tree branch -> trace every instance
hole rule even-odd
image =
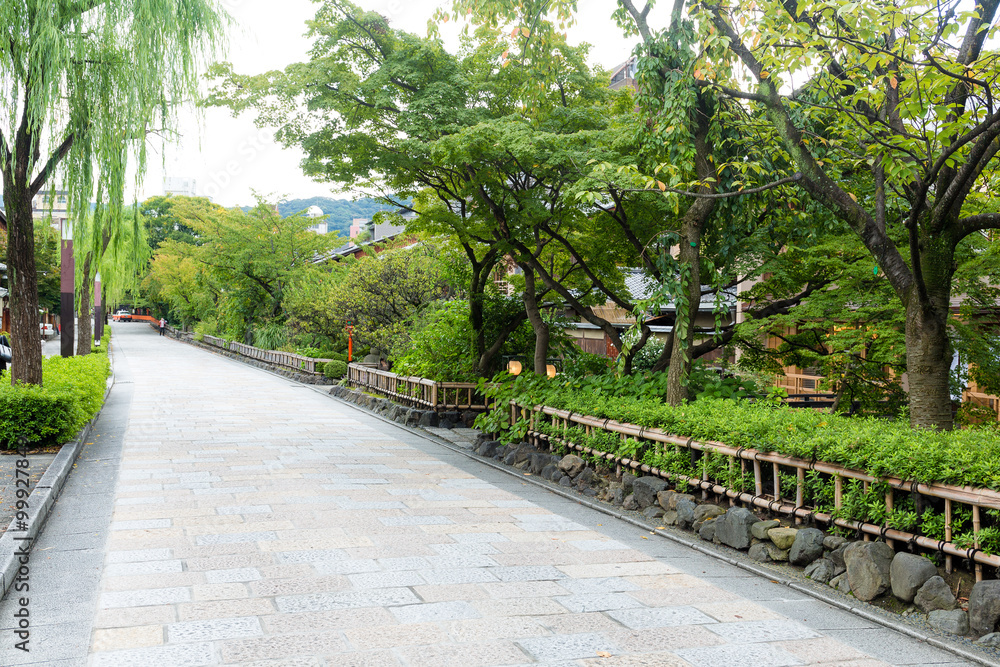
[[[52,154],[46,164],[29,186],[29,197],[34,197],[56,169],[58,165],[65,157],[68,153],[73,143],[75,137],[74,133],[69,133],[62,143]]]
[[[722,199],[757,193],[769,190],[785,184],[801,181],[803,176],[801,172],[797,172],[789,177],[783,178],[763,186],[733,192],[723,193],[710,193],[694,192],[665,187],[658,188],[664,192],[669,192],[700,199]],[[623,192],[656,192],[651,188],[630,188],[620,190]]]
[[[958,221],[959,233],[962,238],[975,232],[990,229],[1000,229],[1000,213],[983,213],[963,218]]]

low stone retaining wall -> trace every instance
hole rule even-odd
[[[426,410],[400,405],[386,398],[371,395],[343,385],[336,385],[329,391],[330,395],[372,411],[379,415],[408,426],[418,426],[442,428],[471,428],[475,419],[481,411],[472,410],[458,411],[444,411]]]
[[[929,626],[943,633],[978,638],[977,645],[1000,648],[1000,580],[961,583],[969,599],[957,597],[938,566],[926,557],[892,549],[885,541],[855,541],[805,525],[796,525],[789,517],[778,519],[761,516],[743,507],[716,504],[677,490],[661,477],[593,467],[576,454],[560,455],[525,442],[506,446],[482,434],[474,447],[477,453],[600,501],[635,512],[662,526],[673,526],[689,530],[704,540],[745,552],[756,562],[782,562],[801,568],[803,576],[865,602],[873,602],[887,608],[890,596],[910,613],[926,613]]]

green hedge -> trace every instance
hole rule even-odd
[[[912,429],[906,421],[847,417],[805,409],[794,409],[761,401],[703,399],[674,408],[649,389],[658,385],[655,381],[584,378],[567,382],[564,378],[548,379],[526,374],[511,380],[510,376],[496,378],[497,384],[481,383],[481,390],[503,405],[513,398],[523,405],[542,404],[587,415],[661,429],[672,434],[779,453],[807,460],[820,460],[867,472],[875,476],[894,476],[926,483],[939,482],[1000,490],[1000,428],[984,427],[942,432]],[[479,426],[494,432],[504,430],[503,416],[510,413],[502,409],[480,418]],[[516,438],[525,425],[518,423],[510,435]]]
[[[69,440],[97,413],[103,402],[110,365],[106,354],[94,354],[81,357],[54,357],[43,360],[43,386],[23,385],[11,386],[7,373],[0,382],[0,448],[14,449],[22,436],[29,445],[57,444]]]
[[[347,373],[347,362],[336,360],[326,363],[324,370],[324,375],[329,378],[336,379],[343,378]]]

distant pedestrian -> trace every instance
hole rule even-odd
[[[167,322],[164,317],[159,320],[159,334],[160,336],[164,336],[165,329],[167,324]]]

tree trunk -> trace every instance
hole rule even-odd
[[[91,349],[91,298],[92,288],[90,272],[93,254],[88,252],[83,264],[82,274],[83,278],[80,292],[78,314],[76,354],[80,356],[89,354]]]
[[[695,201],[685,215],[680,234],[680,245],[678,259],[680,265],[690,269],[686,291],[687,305],[685,309],[676,308],[673,343],[668,371],[668,387],[666,401],[669,405],[678,405],[688,398],[687,379],[690,371],[694,338],[695,320],[700,307],[701,291],[700,262],[701,221],[707,214],[702,209],[712,210],[712,199],[700,199]]]
[[[31,201],[25,184],[15,183],[15,179],[5,172],[4,177],[4,199],[8,220],[8,259],[12,270],[10,278],[11,306],[11,340],[13,355],[10,374],[12,383],[21,382],[42,385],[42,356],[39,329],[37,275],[35,260],[34,228]]]
[[[905,335],[907,352],[907,378],[911,426],[949,430],[953,427],[949,381],[952,357],[947,332],[948,307],[921,304],[915,294],[910,298],[906,313]],[[943,304],[949,304],[946,297]]]
[[[525,275],[525,291],[523,295],[527,315],[535,335],[535,344],[533,360],[533,367],[536,374],[544,376],[547,372],[547,359],[549,343],[549,327],[542,317],[536,298],[534,271],[528,265],[521,265]]]

